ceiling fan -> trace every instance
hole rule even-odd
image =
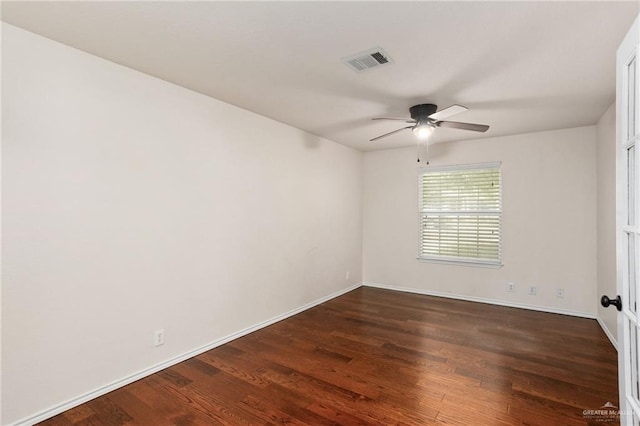
[[[468,108],[458,105],[453,105],[437,112],[437,105],[431,104],[420,104],[411,107],[409,111],[412,119],[402,118],[387,118],[383,117],[375,118],[371,120],[382,120],[403,121],[406,123],[411,123],[411,125],[398,129],[376,137],[369,141],[374,141],[379,139],[407,129],[411,129],[418,139],[425,140],[433,133],[436,127],[444,127],[475,131],[478,132],[485,132],[489,129],[488,125],[448,121],[442,121],[444,119],[468,110]]]

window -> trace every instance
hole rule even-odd
[[[488,265],[501,265],[501,186],[500,163],[441,167],[430,167],[419,170],[419,196],[420,234],[419,259],[445,262]]]

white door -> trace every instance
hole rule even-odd
[[[620,425],[640,426],[640,274],[640,140],[638,130],[640,119],[638,74],[640,74],[637,60],[640,40],[640,31],[638,17],[617,52],[617,98],[616,102],[617,168],[617,222],[616,227],[617,253],[617,286],[619,294],[612,302],[621,312],[618,316],[618,342],[620,397]],[[602,305],[607,305],[608,299],[603,295]]]

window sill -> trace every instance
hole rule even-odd
[[[461,266],[474,267],[494,269],[498,269],[504,266],[502,263],[497,264],[491,263],[474,262],[466,261],[449,260],[437,259],[433,259],[417,257],[417,260],[422,263],[431,263],[451,265]]]

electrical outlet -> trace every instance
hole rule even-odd
[[[529,286],[529,295],[535,295],[537,294],[537,290],[536,286]]]
[[[345,279],[348,280],[350,279],[350,273],[348,270],[345,275]]]
[[[563,289],[557,289],[557,290],[556,294],[557,298],[564,298],[565,296],[565,290]]]
[[[508,283],[507,284],[507,291],[509,292],[513,292],[515,291],[515,287],[514,283],[510,283],[512,282]]]
[[[160,330],[156,330],[154,334],[154,346],[160,346],[164,344],[164,329],[158,329]]]

